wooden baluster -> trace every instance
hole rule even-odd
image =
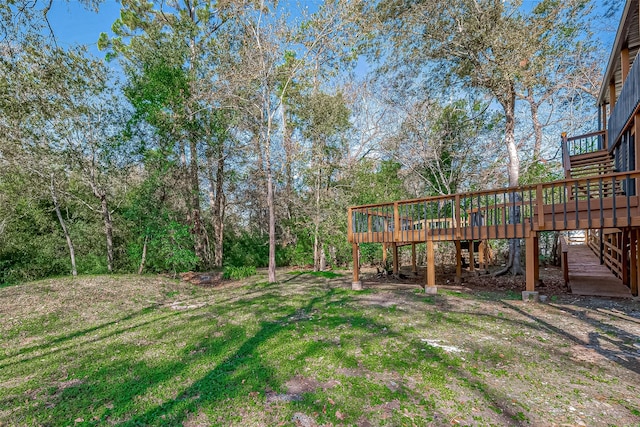
[[[395,202],[394,205],[394,235],[393,233],[394,238],[394,242],[400,242],[400,232],[401,234],[400,226],[399,207],[398,202]]]

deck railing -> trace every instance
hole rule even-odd
[[[588,178],[564,180],[525,186],[458,194],[352,207],[348,211],[348,238],[350,242],[357,243],[373,242],[398,244],[431,240],[472,240],[527,237],[532,231],[551,230],[576,230],[580,229],[640,225],[640,213],[638,209],[638,197],[629,195],[624,189],[634,185],[635,180],[640,178],[640,172],[624,172]]]
[[[571,137],[567,137],[565,133],[562,136],[562,145],[563,163],[569,157],[578,155],[591,153],[603,149],[604,145],[604,140],[606,133],[605,129],[585,134]]]

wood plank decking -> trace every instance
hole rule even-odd
[[[629,288],[604,265],[600,264],[599,257],[586,245],[583,244],[579,245],[568,245],[567,251],[569,274],[569,283],[572,293],[577,295],[631,298],[632,296]]]

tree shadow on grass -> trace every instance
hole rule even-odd
[[[223,360],[213,369],[187,387],[174,398],[166,401],[141,414],[135,415],[121,425],[132,426],[153,424],[170,425],[179,425],[191,414],[197,413],[200,408],[220,403],[228,399],[248,396],[251,392],[263,396],[266,390],[279,390],[282,386],[282,380],[278,379],[279,374],[272,366],[276,361],[263,361],[262,346],[282,333],[295,331],[296,324],[311,321],[304,313],[313,313],[319,303],[331,299],[331,290],[328,295],[320,296],[312,299],[304,306],[291,311],[271,321],[261,321],[258,330],[241,344],[237,350]],[[368,319],[357,316],[337,317],[323,319],[329,324],[349,324],[353,327],[365,327],[373,323]],[[326,349],[326,345],[311,341],[305,347],[304,351],[292,356],[300,361]]]
[[[599,354],[609,360],[635,373],[640,373],[640,360],[637,354],[637,349],[621,342],[613,340],[605,336],[591,332],[588,340],[583,340],[564,329],[554,325],[530,313],[525,311],[514,305],[502,301],[503,305],[536,322],[554,333],[563,337],[583,347],[594,350]],[[570,315],[577,316],[580,320],[589,324],[594,328],[599,329],[608,330],[617,335],[631,337],[634,341],[638,341],[640,337],[631,335],[627,332],[608,324],[606,324],[592,317],[584,316],[582,312],[565,307],[560,309]],[[602,347],[602,339],[608,342],[613,346],[618,348],[615,350],[610,350]]]
[[[39,350],[47,350],[32,356],[20,358],[14,361],[8,361],[5,363],[0,363],[0,368],[7,367],[62,352],[69,349],[77,347],[78,343],[71,342],[72,340],[86,336],[92,333],[99,332],[116,325],[124,324],[141,316],[151,313],[153,308],[148,307],[115,320],[57,337],[37,345],[21,349],[0,359],[2,361],[38,351]],[[160,320],[172,317],[178,315],[177,311],[176,313],[171,313],[132,325],[118,328],[110,332],[106,332],[83,341],[82,344],[94,343],[120,334],[124,332],[140,328]],[[62,345],[59,347],[54,347],[57,345]]]

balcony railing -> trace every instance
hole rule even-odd
[[[609,149],[613,150],[625,128],[627,123],[636,109],[640,101],[640,68],[635,61],[626,79],[609,119],[609,125],[608,129],[609,133]]]
[[[603,149],[605,145],[606,132],[605,129],[587,134],[571,137],[567,137],[565,132],[562,135],[562,155],[563,165],[565,172],[571,169],[570,157],[592,153]]]
[[[431,240],[471,240],[517,238],[528,237],[533,231],[552,230],[574,230],[594,228],[640,226],[640,214],[637,197],[624,190],[635,185],[635,180],[640,178],[640,172],[625,172],[580,179],[573,179],[518,187],[400,201],[390,203],[366,205],[348,208],[348,238],[350,242],[357,243],[373,242],[398,244]]]

